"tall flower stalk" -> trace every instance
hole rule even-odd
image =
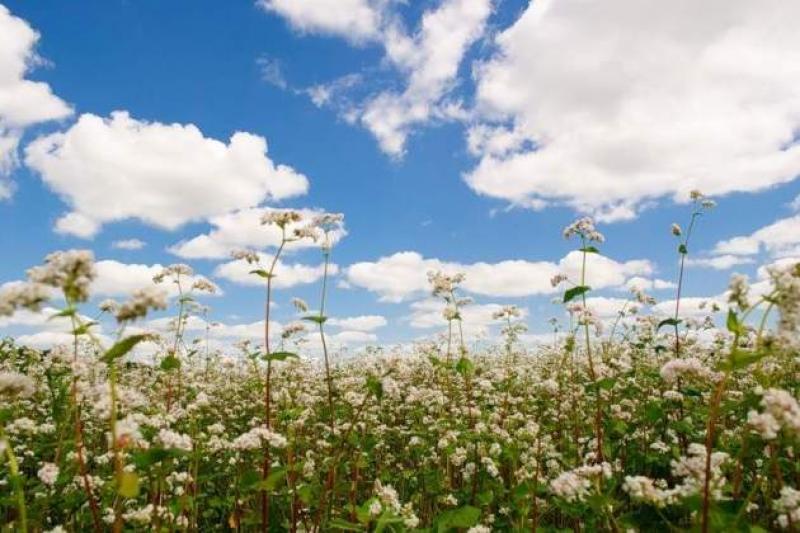
[[[319,311],[317,317],[306,317],[311,321],[316,322],[318,326],[323,355],[327,389],[328,408],[330,413],[330,424],[331,432],[335,432],[334,385],[331,370],[330,359],[324,329],[324,325],[327,320],[325,313],[327,300],[327,288],[334,233],[341,228],[344,218],[343,214],[331,213],[326,213],[313,218],[312,227],[308,230],[320,234],[322,256],[323,254],[323,274],[321,287]]]
[[[680,315],[680,307],[684,278],[685,267],[689,243],[698,218],[716,205],[714,201],[705,197],[700,191],[694,190],[690,192],[690,196],[692,203],[692,211],[689,222],[685,233],[677,223],[673,224],[671,230],[673,235],[678,238],[679,242],[678,248],[679,260],[679,267],[674,314],[672,318],[662,321],[662,325],[671,324],[674,329],[674,349],[676,358],[680,356],[680,337],[679,333]]]
[[[32,282],[60,289],[67,307],[58,314],[64,317],[69,317],[72,327],[73,348],[72,358],[73,369],[70,395],[74,416],[73,422],[74,426],[75,454],[77,467],[88,502],[95,531],[102,531],[99,508],[89,476],[84,453],[85,449],[81,411],[81,401],[78,390],[79,378],[77,371],[79,367],[79,342],[81,337],[87,334],[92,324],[82,324],[78,312],[77,305],[89,299],[89,286],[96,276],[93,253],[83,250],[79,251],[56,252],[47,256],[44,265],[30,269],[27,276]]]
[[[267,429],[272,428],[272,393],[271,389],[272,371],[272,355],[270,341],[270,322],[273,282],[280,257],[287,244],[297,239],[287,236],[287,227],[300,221],[302,217],[297,211],[270,211],[262,217],[261,224],[265,226],[276,226],[280,231],[280,243],[266,269],[261,266],[259,254],[249,250],[233,252],[233,259],[245,260],[248,264],[257,266],[249,272],[266,280],[265,287],[264,313],[265,317],[264,330],[264,358],[267,364],[264,382],[264,424]],[[265,487],[261,489],[261,519],[262,531],[268,531],[270,520],[270,497]],[[266,482],[271,470],[271,458],[269,446],[265,446],[262,467],[262,482]]]
[[[601,243],[605,241],[604,236],[595,228],[594,221],[588,217],[582,217],[564,229],[563,236],[568,239],[574,236],[579,237],[581,242],[581,261],[580,280],[579,284],[565,291],[563,300],[565,304],[580,296],[582,305],[578,310],[578,324],[583,327],[585,346],[590,377],[593,383],[596,383],[598,378],[593,360],[590,325],[594,325],[599,328],[601,324],[587,307],[586,293],[592,289],[587,284],[587,258],[589,253],[598,254],[599,250],[589,243],[594,242]],[[596,392],[595,414],[594,421],[596,442],[596,462],[604,462],[604,438],[601,401],[601,393],[598,388]],[[553,281],[554,286],[567,278],[558,276]]]

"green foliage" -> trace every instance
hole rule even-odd
[[[576,286],[566,290],[563,297],[563,303],[567,303],[591,290],[589,286],[581,286]]]

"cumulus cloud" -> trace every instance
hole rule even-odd
[[[621,298],[601,297],[588,297],[586,303],[587,307],[600,319],[612,319],[618,317],[619,313],[633,305],[639,304],[632,304],[630,300]]]
[[[85,113],[66,131],[40,137],[26,147],[25,163],[40,174],[44,182],[72,208],[55,224],[58,231],[91,238],[105,223],[134,218],[157,227],[172,230],[187,222],[200,220],[260,204],[266,200],[277,200],[306,193],[309,181],[290,167],[276,164],[267,157],[267,142],[263,137],[243,132],[233,134],[228,143],[205,137],[195,125],[169,124],[136,120],[125,111],[116,111],[107,118]]]
[[[287,20],[292,27],[302,32],[317,33],[334,35],[348,39],[354,42],[361,42],[378,37],[383,15],[381,11],[382,5],[387,4],[384,0],[257,0],[257,4],[261,9],[278,14]]]
[[[275,275],[272,284],[273,288],[280,289],[290,288],[298,285],[314,283],[323,277],[324,269],[324,264],[312,266],[294,263],[290,264],[279,260],[274,271]],[[243,260],[232,260],[218,266],[215,271],[215,276],[243,285],[262,286],[265,279],[251,273],[256,267]],[[259,254],[261,265],[269,265],[273,257],[266,254]],[[336,275],[338,271],[338,265],[332,264],[328,268],[329,275]]]
[[[693,187],[714,195],[737,191],[753,191],[792,180],[800,173],[800,146],[794,136],[800,123],[800,97],[796,89],[800,81],[800,36],[794,24],[800,15],[800,3],[777,0],[756,3],[745,0],[688,1],[628,0],[594,3],[578,0],[532,1],[518,20],[496,37],[497,53],[476,69],[477,107],[483,119],[469,132],[470,146],[481,160],[464,178],[476,192],[520,205],[565,204],[607,220],[631,219],[646,202],[666,195],[682,200]]]
[[[634,288],[645,291],[654,290],[661,290],[674,289],[678,286],[674,282],[657,278],[653,279],[637,276],[635,276],[627,280],[624,288],[629,290]]]
[[[207,329],[209,338],[218,340],[231,341],[244,340],[259,341],[263,344],[265,320],[241,323],[228,323],[216,321],[207,321],[200,317],[191,315],[186,321],[184,331],[188,332],[190,337],[205,336]],[[174,330],[174,320],[172,316],[150,320],[145,324],[145,328],[162,333]],[[270,320],[270,339],[273,340],[280,335],[283,327],[280,323]]]
[[[40,311],[18,310],[10,317],[0,317],[0,330],[14,330],[17,344],[41,349],[63,344],[71,345],[75,339],[72,333],[73,326],[69,318],[62,316],[57,316],[60,310],[52,307],[43,307]],[[94,336],[104,347],[110,345],[111,339],[103,333],[102,325],[98,324],[91,329]],[[93,321],[89,316],[83,316],[79,317],[86,323]]]
[[[132,264],[124,263],[114,260],[100,260],[95,263],[96,277],[90,289],[93,296],[112,297],[126,297],[136,290],[153,285],[153,277],[162,271],[164,266],[157,264],[150,265],[144,264]],[[164,282],[161,286],[167,291],[170,296],[178,295],[178,288],[172,283]],[[187,288],[200,277],[193,276],[186,279]]]
[[[424,13],[417,33],[411,37],[394,25],[386,31],[385,42],[387,58],[408,77],[403,92],[385,91],[371,98],[364,107],[360,120],[376,136],[383,151],[396,157],[403,154],[407,138],[413,126],[437,118],[452,118],[464,113],[458,104],[441,101],[453,86],[466,50],[483,35],[486,22],[492,10],[491,0],[444,0],[437,8]]]
[[[556,293],[558,289],[551,287],[550,278],[559,273],[565,273],[573,279],[579,279],[582,258],[580,252],[572,251],[557,263],[546,261],[507,260],[495,263],[480,262],[469,264],[442,261],[434,258],[426,259],[417,252],[405,251],[381,258],[373,262],[362,262],[351,265],[345,271],[345,279],[350,286],[360,287],[377,293],[382,301],[399,302],[429,290],[427,272],[434,270],[450,272],[462,272],[467,276],[462,286],[464,290],[474,294],[498,297],[518,297]],[[637,260],[618,262],[598,254],[589,254],[587,258],[587,284],[597,289],[621,285],[630,277],[651,274],[654,268],[647,260]]]
[[[725,308],[724,304],[725,298],[721,296],[711,296],[709,297],[685,297],[681,298],[679,316],[682,318],[700,318],[718,313]],[[657,314],[664,316],[674,316],[676,304],[676,299],[660,302],[653,307],[653,311]],[[719,311],[714,311],[715,304],[721,310]]]
[[[64,118],[72,113],[71,108],[62,100],[53,94],[51,87],[47,83],[28,80],[26,76],[30,69],[44,62],[34,51],[40,36],[26,21],[11,14],[5,6],[0,5],[0,178],[4,177],[16,164],[16,149],[23,131],[27,127],[37,123]],[[0,180],[0,200],[10,197],[12,191],[9,182]]]
[[[395,157],[403,156],[407,139],[416,126],[435,120],[464,119],[468,114],[459,101],[448,97],[457,83],[458,72],[467,51],[484,34],[487,20],[492,11],[492,0],[441,0],[436,6],[424,11],[416,29],[410,32],[402,21],[402,17],[392,9],[393,2],[389,0],[259,0],[259,6],[284,18],[296,29],[307,32],[337,35],[357,44],[380,44],[385,51],[384,64],[401,76],[402,82],[396,87],[370,94],[360,102],[339,102],[335,94],[347,90],[362,79],[356,75],[346,75],[328,84],[319,84],[305,91],[317,106],[334,104],[349,122],[362,124],[375,136],[384,152]]]
[[[117,249],[130,250],[139,250],[145,247],[146,243],[142,240],[135,238],[130,239],[120,240],[112,242],[112,247]]]
[[[210,232],[182,241],[169,248],[172,253],[184,258],[211,258],[216,259],[228,257],[233,250],[245,248],[259,250],[280,245],[282,236],[281,229],[274,225],[261,225],[262,216],[277,209],[261,207],[244,209],[210,218],[209,222],[213,228]],[[287,235],[291,236],[294,230],[303,226],[316,216],[322,213],[322,210],[308,209],[297,209],[302,216],[301,222],[286,225]],[[311,239],[305,238],[287,244],[287,250],[294,250],[318,245]],[[346,231],[343,227],[331,232],[331,241],[333,245],[346,235]]]
[[[762,248],[772,255],[779,256],[794,255],[800,245],[800,214],[781,219],[758,230],[747,236],[739,236],[718,242],[713,251],[718,254],[737,255],[756,255]]]
[[[361,316],[338,318],[332,318],[327,321],[329,325],[340,328],[343,330],[349,330],[363,332],[370,332],[376,329],[386,326],[388,322],[385,317],[378,315],[361,315]]]
[[[688,257],[685,264],[690,267],[708,268],[716,270],[727,270],[740,265],[752,263],[755,262],[752,259],[738,255],[728,254],[711,257],[706,257],[696,258]]]
[[[487,304],[470,304],[461,309],[462,324],[465,330],[469,330],[470,334],[485,334],[490,326],[500,324],[500,320],[493,318],[495,313],[502,310],[503,305],[494,303]],[[411,326],[415,328],[424,329],[443,326],[447,324],[447,320],[443,316],[444,303],[440,300],[429,298],[415,302],[410,305],[411,313],[407,318]],[[521,311],[522,319],[528,315],[528,310],[522,307]]]

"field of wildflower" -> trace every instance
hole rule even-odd
[[[260,264],[257,253],[237,252],[264,284],[266,317],[263,343],[241,344],[232,354],[209,351],[201,339],[186,341],[185,323],[200,310],[195,296],[215,288],[184,265],[171,265],[127,302],[104,301],[97,309],[88,308],[94,258],[86,251],[55,252],[27,273],[28,282],[8,286],[0,296],[0,316],[49,304],[61,306],[58,316],[71,320],[73,343],[40,352],[6,339],[0,343],[0,523],[1,531],[469,531],[797,531],[800,526],[800,357],[800,263],[773,265],[766,281],[749,286],[743,276],[731,279],[723,323],[706,320],[683,318],[680,307],[684,265],[692,234],[714,203],[695,191],[688,224],[672,226],[680,269],[674,314],[667,318],[646,313],[654,299],[637,288],[611,328],[596,318],[587,304],[586,257],[599,252],[604,239],[590,218],[579,219],[563,231],[585,258],[580,279],[555,276],[570,326],[551,342],[531,349],[518,341],[524,330],[516,307],[505,307],[494,316],[504,322],[503,343],[477,353],[465,345],[461,311],[468,303],[458,289],[465,277],[457,272],[429,272],[431,293],[443,301],[447,330],[441,341],[415,345],[411,352],[371,351],[335,363],[325,344],[327,276],[323,277],[319,303],[294,302],[304,319],[273,336],[268,331],[272,283],[283,245],[298,239],[315,239],[327,265],[333,251],[330,236],[342,223],[342,215],[330,214],[305,221],[293,211],[273,211],[261,222],[281,228],[284,240],[270,264]],[[178,286],[172,334],[156,336],[139,326],[150,311],[167,309],[166,284]],[[92,331],[100,315],[113,316],[118,326],[114,344],[101,344]],[[297,334],[318,330],[323,350],[320,359],[307,357]],[[144,342],[158,346],[154,354],[137,356]]]

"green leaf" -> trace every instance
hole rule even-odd
[[[278,486],[285,478],[287,473],[286,467],[279,467],[277,468],[273,468],[270,473],[265,480],[261,481],[258,485],[259,488],[269,491],[274,491]]]
[[[437,518],[437,532],[442,533],[455,528],[470,528],[478,523],[480,516],[480,509],[468,505],[455,509],[446,511],[440,514]]]
[[[56,318],[63,317],[69,317],[77,315],[77,309],[74,307],[68,307],[49,317],[48,320],[52,320]]]
[[[378,500],[376,497],[371,497],[360,505],[356,510],[356,514],[357,518],[360,523],[365,525],[369,524],[372,520],[372,516],[370,512],[370,508],[373,502]]]
[[[361,525],[347,521],[343,519],[339,518],[334,518],[328,522],[327,527],[333,530],[350,531],[364,531],[364,529]]]
[[[148,339],[151,335],[143,334],[138,334],[136,335],[132,335],[121,340],[114,344],[101,358],[104,362],[109,363],[117,359],[122,357],[132,350],[136,345],[143,341]]]
[[[98,323],[94,321],[90,321],[90,322],[83,324],[79,326],[72,331],[73,335],[78,336],[88,333],[90,328],[98,324]]]
[[[153,447],[141,452],[137,452],[133,454],[133,461],[140,470],[144,470],[153,465],[167,459],[177,457],[186,453],[179,450]]]
[[[613,388],[617,381],[615,378],[608,377],[600,380],[596,382],[598,388],[605,390],[610,390]]]
[[[650,423],[654,423],[659,421],[663,419],[664,415],[664,411],[659,402],[654,401],[647,404],[645,408],[644,414],[644,418],[646,422]]]
[[[325,323],[326,322],[328,318],[324,316],[316,315],[309,315],[301,318],[304,320],[314,322],[321,325]]]
[[[139,492],[139,476],[132,472],[123,471],[119,476],[118,481],[118,493],[125,498],[135,498]]]
[[[726,326],[729,331],[735,334],[742,335],[747,331],[743,323],[741,323],[736,312],[732,309],[729,309],[726,321]]]
[[[456,364],[455,368],[457,372],[464,376],[470,375],[474,369],[474,365],[471,360],[465,357],[461,357]]]
[[[660,330],[662,327],[667,326],[675,326],[679,325],[682,321],[682,319],[668,318],[669,319],[665,319],[658,323],[658,325],[656,329],[656,331]]]
[[[580,248],[579,251],[586,253],[593,253],[598,254],[600,253],[599,249],[594,246],[586,246],[588,247]]]
[[[719,370],[728,370],[733,371],[743,369],[765,357],[768,353],[760,351],[751,351],[734,349],[730,355],[728,360],[719,365]]]
[[[248,273],[257,275],[263,278],[267,279],[275,277],[275,275],[270,273],[265,270],[261,269],[254,269],[256,270],[252,270]]]
[[[370,376],[367,378],[366,385],[367,389],[375,396],[377,400],[381,400],[383,396],[383,386],[381,380],[374,376]]]
[[[295,353],[291,352],[283,351],[273,352],[268,355],[265,355],[263,358],[268,361],[284,361],[289,358],[294,358],[299,359],[299,355]]]
[[[176,356],[172,355],[167,355],[161,362],[160,366],[161,370],[167,371],[168,372],[177,369],[181,367],[181,362]]]
[[[565,291],[563,299],[563,303],[566,303],[581,295],[582,295],[591,290],[592,289],[588,286],[579,285],[571,288]]]

